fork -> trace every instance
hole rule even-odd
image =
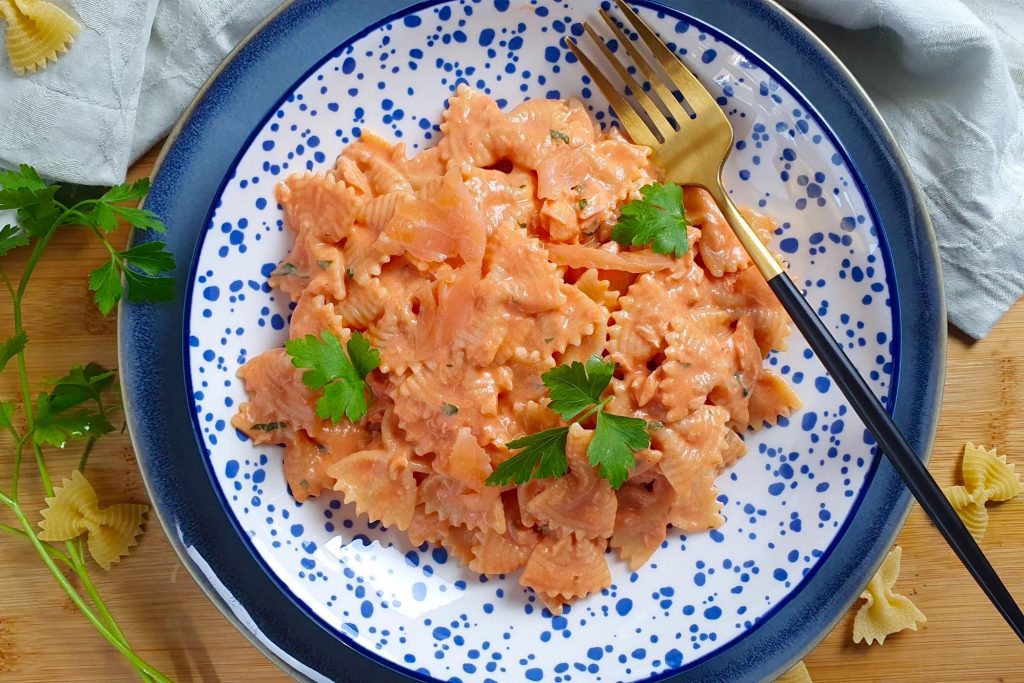
[[[666,171],[666,179],[681,185],[699,186],[709,192],[750,257],[822,363],[926,513],[1017,636],[1024,642],[1024,614],[925,466],[848,357],[791,279],[739,212],[722,183],[722,169],[733,145],[734,132],[726,115],[706,88],[623,0],[615,2],[667,76],[667,83],[604,8],[598,11],[650,87],[646,91],[587,21],[583,27],[627,88],[624,95],[570,37],[563,40],[607,99],[634,142],[651,147],[655,163]],[[679,101],[673,91],[680,93],[684,102]],[[632,96],[638,106],[634,106],[627,97]]]

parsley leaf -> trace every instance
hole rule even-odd
[[[0,371],[2,371],[8,362],[25,348],[28,341],[27,333],[21,331],[0,343]]]
[[[612,231],[612,239],[621,244],[636,246],[650,246],[654,252],[662,254],[673,254],[678,258],[690,250],[687,235],[688,222],[685,216],[682,199],[682,187],[673,183],[654,183],[639,188],[643,199],[632,201],[622,207],[619,219]]]
[[[173,255],[165,249],[166,243],[159,241],[153,241],[140,244],[125,251],[120,252],[120,256],[126,261],[148,275],[154,276],[164,271],[173,270],[175,264]]]
[[[458,414],[459,410],[458,406],[445,402],[442,406],[442,414],[446,416],[452,416]]]
[[[85,214],[85,218],[93,223],[105,233],[113,232],[118,226],[118,220],[110,205],[103,202],[97,202],[89,213]]]
[[[303,375],[302,380],[307,387],[315,390],[323,388],[328,382],[346,375],[356,378],[356,373],[342,347],[340,340],[332,332],[324,331],[320,339],[313,335],[290,340],[285,345],[287,352],[292,358],[293,366],[300,368],[310,368]]]
[[[101,196],[100,201],[108,203],[136,200],[141,200],[149,192],[150,186],[150,182],[148,178],[142,178],[131,184],[127,183],[115,186],[111,188]]]
[[[167,230],[162,221],[151,211],[134,207],[119,205],[118,202],[137,201],[145,197],[150,188],[149,179],[143,178],[131,184],[127,183],[113,187],[97,199],[90,210],[82,216],[88,222],[98,227],[105,233],[110,233],[118,227],[118,218],[122,219],[138,229],[162,233]]]
[[[598,474],[618,490],[627,479],[630,469],[635,466],[635,452],[650,446],[649,428],[653,430],[661,427],[661,423],[650,423],[640,418],[622,416],[604,412],[603,408],[610,399],[601,399],[612,378],[617,364],[603,360],[598,356],[592,356],[585,364],[577,361],[551,369],[542,375],[542,381],[549,390],[549,408],[566,420],[582,420],[596,412],[596,425],[587,453],[589,462],[598,469]],[[507,449],[524,449],[498,466],[485,482],[489,485],[521,484],[532,479],[562,476],[567,470],[566,444],[569,427],[557,427],[514,440],[506,444]]]
[[[0,230],[0,257],[4,256],[12,250],[29,244],[29,237],[16,226],[6,225]]]
[[[367,386],[364,380],[380,363],[379,352],[371,348],[368,341],[358,332],[353,334],[347,346],[347,355],[337,336],[326,330],[319,338],[311,334],[303,338],[289,340],[285,345],[295,367],[307,369],[301,379],[308,388],[323,392],[315,406],[316,414],[321,418],[339,422],[343,416],[354,422],[362,418],[368,412],[369,406],[366,395]]]
[[[17,210],[18,223],[22,231],[30,236],[38,236],[50,229],[64,207],[54,199],[59,186],[48,186],[31,166],[21,165],[18,171],[0,171],[0,210]]]
[[[550,135],[551,139],[560,141],[566,144],[570,144],[571,141],[568,135],[561,131],[553,129],[550,129]]]
[[[113,432],[113,427],[101,411],[88,409],[69,410],[61,407],[60,403],[52,399],[51,395],[44,392],[38,395],[36,407],[36,420],[32,436],[36,444],[47,444],[63,448],[68,440],[94,437]]]
[[[328,419],[337,423],[344,417],[354,422],[365,416],[369,409],[369,404],[366,398],[365,384],[360,381],[351,381],[344,378],[330,382],[322,388],[323,395],[316,403],[316,414],[323,419]]]
[[[73,366],[67,375],[52,382],[54,388],[50,393],[50,408],[55,411],[62,411],[88,401],[93,401],[98,406],[102,405],[102,393],[114,383],[115,371],[108,369],[97,363],[90,363],[84,367],[80,365]]]
[[[511,441],[505,445],[510,449],[524,449],[517,454],[499,465],[485,481],[486,485],[496,485],[521,484],[534,478],[550,478],[564,475],[568,468],[565,448],[569,427],[557,427]]]
[[[352,363],[360,377],[363,381],[374,370],[380,366],[380,356],[379,351],[371,347],[368,340],[360,333],[357,332],[352,335],[347,345],[347,350]]]
[[[627,479],[629,471],[635,464],[634,452],[650,446],[650,438],[646,430],[647,422],[643,419],[612,414],[602,411],[597,414],[596,429],[587,450],[589,462],[599,469],[600,476],[605,479],[617,490]]]
[[[50,406],[52,411],[62,411],[88,401],[93,401],[98,407],[102,405],[102,393],[114,383],[115,371],[108,369],[97,363],[90,363],[84,367],[80,365],[73,366],[67,375],[52,382],[54,388],[50,393]]]
[[[166,227],[160,219],[152,212],[148,210],[111,204],[110,207],[114,214],[126,221],[134,227],[138,229],[162,233],[166,232]]]
[[[111,261],[97,268],[90,274],[89,289],[95,293],[95,302],[104,315],[109,314],[124,295],[132,302],[159,302],[173,299],[175,292],[175,278],[160,274],[174,268],[174,256],[165,249],[165,243],[156,241],[141,244],[112,256]],[[121,277],[123,272],[126,288],[122,286]]]
[[[13,426],[12,420],[15,407],[14,402],[0,401],[0,427],[9,427]]]
[[[271,432],[286,428],[286,424],[283,422],[272,422],[268,423],[256,423],[250,426],[250,429],[257,431]]]
[[[114,372],[96,363],[91,363],[85,366],[74,366],[67,375],[52,382],[54,388],[48,393],[43,392],[38,395],[36,409],[37,415],[32,437],[36,443],[63,447],[68,440],[96,437],[113,431],[113,427],[108,420],[103,409],[102,392],[114,383]],[[86,403],[93,403],[95,407],[82,407]]]
[[[46,189],[47,186],[45,182],[32,167],[22,163],[17,171],[9,170],[0,171],[0,202],[9,195],[3,194],[9,192],[13,193],[18,190],[35,191]],[[2,208],[18,208],[13,206],[5,206]]]
[[[95,293],[94,299],[103,316],[109,314],[121,299],[123,292],[119,273],[116,261],[112,260],[106,264],[97,268],[90,273],[89,282],[89,290]]]
[[[134,303],[143,302],[157,302],[173,300],[175,293],[174,289],[175,281],[174,277],[154,277],[147,274],[138,272],[130,268],[124,268],[123,272],[127,285],[127,294],[129,301]]]
[[[560,365],[544,373],[541,377],[544,384],[549,389],[550,401],[549,408],[560,415],[563,419],[570,420],[591,406],[600,403],[602,394],[609,384],[616,367],[615,363],[602,361],[600,357],[594,355],[584,364],[576,360],[568,365]]]

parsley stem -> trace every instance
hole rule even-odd
[[[92,230],[110,254],[113,260],[118,262],[122,261],[119,253],[115,250],[101,230],[95,226],[91,226]]]
[[[20,440],[16,442],[15,453],[12,472],[11,493],[12,497],[17,501],[20,476],[20,471],[23,458],[23,444]]]
[[[89,458],[91,452],[96,442],[97,437],[90,437],[85,444],[78,466],[78,470],[83,473]]]
[[[575,418],[574,421],[581,423],[592,415],[601,410],[603,410],[604,406],[613,398],[609,396],[601,401],[600,403],[595,404],[583,413]]]
[[[18,288],[13,297],[15,335],[23,331],[22,320],[22,301],[30,278],[47,245],[70,212],[67,208],[40,239],[36,243],[27,262],[20,279]],[[35,422],[35,415],[32,406],[25,355],[23,351],[17,354],[17,363],[19,379],[24,405],[24,410],[29,434],[33,433]],[[49,496],[53,495],[52,484],[43,458],[41,448],[33,442],[33,450],[45,492]]]
[[[0,500],[10,507],[21,524],[28,538],[53,576],[79,610],[101,635],[139,671],[162,683],[172,683],[170,680],[141,658],[124,642],[123,635],[120,639],[106,627],[84,601],[54,561],[44,545],[36,536],[30,522],[18,504],[0,493]]]
[[[102,599],[92,581],[85,563],[81,540],[80,538],[64,542],[68,549],[68,563],[82,582],[91,601],[114,635],[127,644],[126,638]],[[145,677],[144,680],[152,680],[141,671]]]
[[[69,567],[71,566],[71,561],[62,551],[47,543],[43,543],[44,548],[56,559],[62,562]],[[4,532],[17,537],[28,540],[28,536],[24,531],[4,524],[0,524],[0,532]]]

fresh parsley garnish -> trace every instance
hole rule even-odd
[[[448,403],[444,403],[442,407],[442,413],[446,416],[452,416],[458,414],[459,410],[458,406]]]
[[[616,415],[602,411],[597,413],[596,428],[587,452],[590,463],[598,468],[600,476],[605,479],[616,489],[620,488],[628,477],[629,471],[635,464],[634,452],[650,447],[650,437],[646,430],[647,422],[640,418]]]
[[[688,220],[686,220],[682,197],[682,187],[673,183],[653,183],[640,188],[642,199],[632,201],[622,207],[618,221],[612,230],[612,239],[621,244],[629,246],[650,246],[654,252],[662,254],[673,254],[678,258],[690,250],[687,235]]]
[[[617,489],[627,480],[629,471],[635,464],[634,452],[649,447],[648,423],[643,419],[616,415],[603,410],[609,399],[601,398],[615,372],[616,364],[594,355],[585,364],[577,361],[551,369],[540,377],[549,391],[549,408],[565,420],[583,421],[593,414],[597,414],[595,430],[587,452],[589,462],[598,469],[598,474]],[[521,484],[533,479],[563,476],[568,468],[565,448],[569,427],[556,427],[506,443],[508,449],[523,449],[498,466],[485,482],[490,485]]]
[[[584,210],[587,206],[589,201],[585,198],[581,198],[578,202],[578,207],[580,210]]]
[[[269,423],[258,423],[251,425],[251,429],[256,431],[271,432],[285,428],[286,424],[282,422],[271,422]]]
[[[297,266],[289,262],[285,262],[278,267],[271,275],[303,275]]]
[[[567,472],[566,444],[569,427],[557,427],[511,441],[505,445],[510,449],[524,449],[517,454],[499,465],[487,479],[485,484],[494,485],[522,484],[532,479],[559,477]]]
[[[289,340],[285,345],[295,367],[305,369],[301,380],[307,387],[322,393],[315,405],[315,411],[320,418],[338,422],[344,417],[354,422],[365,416],[369,408],[365,378],[380,365],[380,355],[359,332],[354,333],[347,345],[347,354],[337,336],[326,330],[318,337],[310,334],[303,338]]]
[[[550,129],[550,135],[551,139],[560,141],[566,144],[570,144],[571,141],[568,135],[561,131],[553,129]]]
[[[609,384],[615,370],[615,363],[602,361],[600,357],[592,356],[585,364],[578,361],[556,367],[544,373],[541,377],[544,384],[549,390],[550,402],[548,407],[566,420],[571,420],[588,408],[601,402],[601,396]]]

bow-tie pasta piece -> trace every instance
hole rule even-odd
[[[95,561],[104,569],[109,570],[112,564],[118,562],[137,541],[148,506],[135,504],[117,504],[100,509],[96,494],[92,486],[80,471],[74,470],[71,479],[63,480],[63,485],[54,489],[55,496],[46,499],[47,507],[42,510],[42,517],[40,539],[50,542],[71,540],[85,533],[88,538],[88,548]]]
[[[907,629],[917,631],[917,623],[926,623],[926,617],[913,603],[909,598],[893,592],[893,586],[899,576],[902,551],[901,546],[895,546],[889,553],[861,596],[866,602],[859,609],[855,617],[853,632],[853,642],[866,641],[869,646],[876,641],[882,645],[887,636]]]
[[[965,485],[972,491],[979,490],[983,491],[986,502],[991,501],[1000,502],[1009,500],[1024,491],[1020,479],[1020,474],[1015,471],[1015,466],[1007,462],[1006,457],[998,454],[995,448],[987,450],[982,446],[977,446],[968,442],[965,447],[962,467]]]
[[[999,502],[1010,500],[1020,494],[1024,489],[1014,465],[1007,462],[1005,456],[1000,456],[995,449],[987,450],[982,446],[967,443],[964,450],[962,469],[964,485],[947,487],[943,490],[951,504],[958,513],[975,540],[981,540],[988,526],[988,512],[985,505],[990,501]]]
[[[6,39],[8,54],[14,71],[20,76],[35,72],[67,50],[80,27],[67,13],[55,5],[44,0],[0,0],[0,15],[8,24]]]
[[[806,666],[803,661],[800,661],[786,672],[776,679],[774,683],[813,683]]]
[[[965,486],[952,486],[943,488],[943,492],[964,523],[968,530],[976,541],[980,541],[986,532],[988,524],[988,513],[983,500],[977,500]]]

